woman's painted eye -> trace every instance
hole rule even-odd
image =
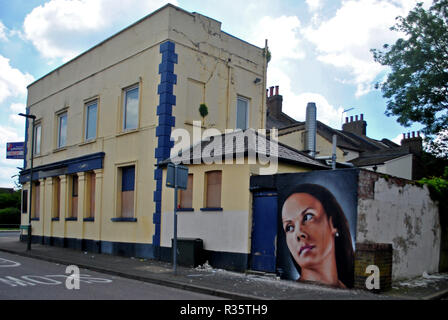
[[[314,214],[306,213],[303,218],[303,221],[306,222],[312,219],[313,215]]]
[[[285,226],[285,232],[290,232],[294,231],[294,226],[290,224],[289,224]]]

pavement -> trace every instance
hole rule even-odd
[[[179,266],[175,275],[172,264],[156,260],[133,258],[93,253],[70,249],[38,244],[32,244],[32,251],[26,251],[26,242],[20,242],[17,234],[7,235],[0,230],[0,251],[6,252],[65,265],[74,265],[89,270],[156,284],[212,295],[217,297],[240,300],[404,300],[444,300],[448,295],[448,274],[425,274],[421,277],[394,282],[390,291],[379,293],[373,293],[366,290],[340,289],[325,286],[279,279],[274,275],[259,273],[241,273],[212,268],[207,264],[194,268]]]

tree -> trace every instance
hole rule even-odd
[[[376,61],[385,66],[389,66],[391,70],[385,82],[376,84],[376,88],[381,88],[383,95],[387,100],[386,116],[398,116],[397,120],[401,125],[410,126],[413,121],[424,125],[423,133],[430,137],[444,129],[448,129],[448,0],[435,0],[429,9],[425,10],[422,3],[418,3],[414,9],[410,11],[407,17],[397,17],[397,23],[390,29],[403,33],[404,37],[400,38],[392,45],[385,44],[382,51],[375,49],[371,50]]]

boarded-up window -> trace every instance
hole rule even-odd
[[[222,175],[222,171],[211,171],[206,173],[206,208],[221,208],[221,187]]]
[[[179,195],[179,207],[182,208],[192,208],[193,190],[193,174],[189,174],[188,177],[187,189],[185,190],[180,190]]]
[[[27,213],[28,209],[28,190],[22,190],[22,213]]]
[[[95,173],[88,173],[87,178],[87,198],[88,196],[87,203],[87,217],[92,218],[94,218],[95,214],[95,196],[96,178]]]
[[[71,217],[77,217],[78,207],[78,176],[74,175],[72,178],[72,193],[71,212]]]
[[[37,182],[34,184],[33,197],[33,206],[34,208],[32,217],[35,218],[39,218],[40,216],[40,184],[41,183]]]
[[[59,177],[55,177],[53,183],[53,188],[54,202],[53,217],[55,218],[59,218],[60,216],[60,198],[61,190],[60,179]]]
[[[135,166],[121,167],[121,175],[122,179],[121,184],[121,216],[124,218],[134,218],[134,200],[135,178]]]

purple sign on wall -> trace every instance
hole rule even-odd
[[[24,142],[9,142],[8,144],[7,142],[7,147],[6,158],[9,159],[24,159]]]

